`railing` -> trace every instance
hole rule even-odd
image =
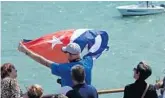
[[[98,92],[99,96],[101,94],[103,94],[116,93],[117,93],[125,91],[124,90],[124,88],[118,88],[120,89],[116,89],[104,90],[99,90]]]
[[[117,93],[125,91],[124,90],[124,88],[118,88],[120,89],[115,89],[103,90],[99,90],[97,91],[99,95],[104,94]],[[54,95],[56,94],[47,94],[49,95],[45,95],[41,98],[50,98]]]

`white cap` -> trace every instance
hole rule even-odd
[[[79,45],[76,43],[69,43],[71,44],[66,45],[68,46],[62,47],[62,51],[64,52],[68,52],[72,54],[80,54],[81,53],[81,49]]]

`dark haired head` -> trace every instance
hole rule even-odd
[[[139,79],[144,80],[145,80],[152,74],[152,70],[150,66],[149,66],[144,62],[143,61],[139,62],[139,64],[137,66],[136,71],[139,72],[140,72],[140,76]]]
[[[77,81],[79,83],[84,82],[85,76],[85,71],[83,66],[81,65],[76,65],[72,67],[71,71],[73,80]]]
[[[10,63],[4,63],[1,67],[1,79],[5,79],[4,78],[9,76],[9,75],[12,71],[12,69],[15,69],[14,65]]]

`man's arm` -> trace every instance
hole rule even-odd
[[[92,56],[84,56],[83,58],[83,62],[86,63],[89,68],[93,68],[93,60]]]
[[[52,61],[48,60],[45,58],[33,52],[27,48],[20,42],[18,48],[19,51],[24,53],[31,58],[36,61],[43,65],[45,65],[47,67],[51,68],[51,64],[54,63]]]

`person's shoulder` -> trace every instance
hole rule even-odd
[[[95,87],[91,85],[87,85],[86,83],[86,89],[92,91],[97,91]]]
[[[131,87],[135,85],[135,83],[131,83],[129,84],[128,84],[124,87]]]
[[[10,86],[14,87],[18,85],[17,81],[18,80],[14,79],[8,77],[1,80],[1,86],[2,88],[6,88],[6,89],[10,87]]]
[[[125,89],[131,89],[134,85],[134,83],[130,83],[132,84],[127,84],[125,87]]]
[[[2,78],[1,82],[4,83],[16,82],[16,79],[13,79],[9,77],[7,77],[3,79]]]
[[[92,85],[88,85],[86,86],[92,89],[97,89]]]
[[[4,86],[6,88],[7,85],[8,87],[11,81],[11,79],[7,77],[7,78],[2,79],[1,82],[1,88],[2,86],[1,90]]]
[[[1,80],[4,81],[12,80],[12,78],[8,77],[6,77]]]
[[[73,90],[68,91],[66,94],[67,97],[70,98],[82,98],[81,94],[76,90],[73,89]]]
[[[68,96],[69,94],[69,96],[75,93],[77,93],[77,91],[73,89],[71,90],[70,90],[64,95]]]
[[[73,90],[72,87],[68,86],[65,86],[61,88],[58,92],[59,94],[63,94],[66,95],[69,91]]]

